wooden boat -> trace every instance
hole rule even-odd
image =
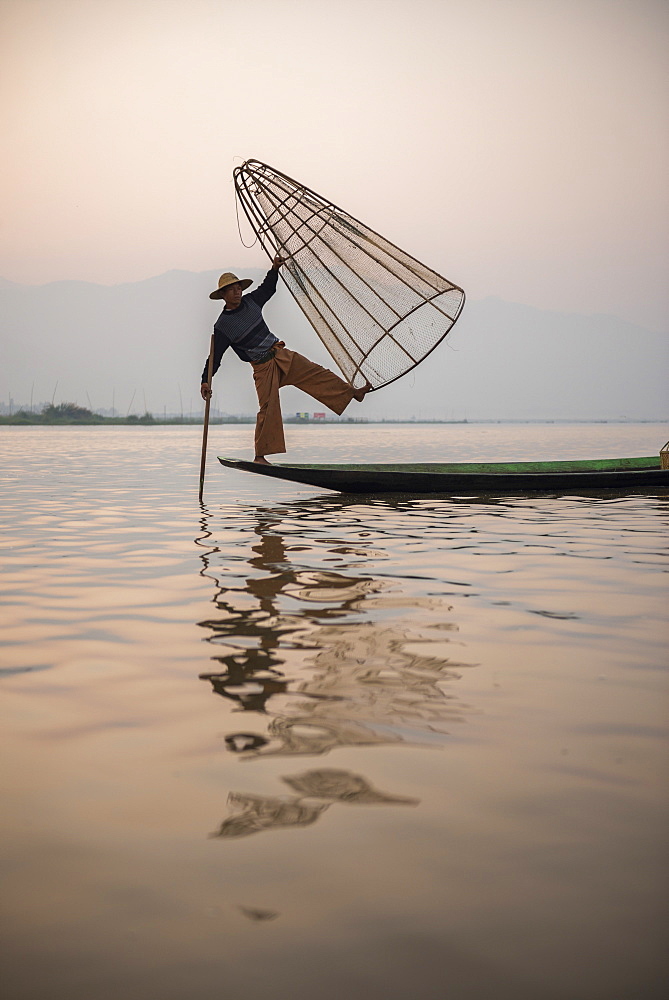
[[[287,465],[266,465],[219,456],[219,461],[227,467],[268,477],[346,493],[390,493],[472,495],[484,494],[507,495],[537,491],[562,494],[608,491],[636,494],[650,493],[669,488],[669,470],[661,468],[659,457],[532,462],[466,463]]]

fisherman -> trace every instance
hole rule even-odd
[[[224,299],[225,307],[214,326],[214,353],[212,375],[218,370],[224,352],[231,346],[240,359],[251,364],[259,404],[255,432],[255,462],[269,464],[265,456],[286,451],[278,389],[285,385],[295,385],[338,414],[342,413],[353,398],[361,402],[372,387],[369,383],[358,390],[333,373],[291,350],[269,331],[262,315],[263,307],[276,291],[279,270],[285,260],[277,254],[265,278],[256,290],[244,296],[242,292],[252,284],[252,279],[240,279],[230,271],[220,276],[217,289],[210,294],[211,300]],[[201,395],[205,400],[211,396],[207,360],[201,378]]]

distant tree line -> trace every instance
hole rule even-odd
[[[202,417],[176,416],[157,418],[148,411],[141,416],[134,414],[123,416],[105,416],[73,402],[62,402],[57,405],[45,404],[38,413],[22,408],[10,415],[0,415],[0,425],[109,425],[202,424]],[[285,417],[285,423],[368,423],[367,418],[342,418],[338,420],[330,420],[320,415],[315,419],[306,414]],[[246,424],[255,422],[255,415],[226,415],[211,418],[211,424]]]
[[[0,416],[0,423],[9,424],[150,424],[155,423],[153,415],[146,411],[141,417],[134,414],[123,417],[106,417],[95,413],[89,409],[72,402],[62,402],[57,405],[49,404],[44,405],[38,414],[25,409],[20,409],[10,416]]]

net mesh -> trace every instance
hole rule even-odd
[[[465,295],[461,289],[313,191],[270,166],[251,159],[233,171],[237,196],[256,235],[270,257],[279,252],[287,260],[282,272],[286,285],[347,380],[358,388],[369,382],[375,390],[397,379],[419,364],[446,337],[463,308]]]

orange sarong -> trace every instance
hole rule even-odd
[[[283,423],[278,390],[284,385],[293,385],[303,390],[323,405],[341,415],[353,397],[354,388],[337,375],[282,345],[277,345],[274,357],[260,364],[253,364],[253,376],[259,403],[255,433],[255,456],[262,456],[286,452]]]

